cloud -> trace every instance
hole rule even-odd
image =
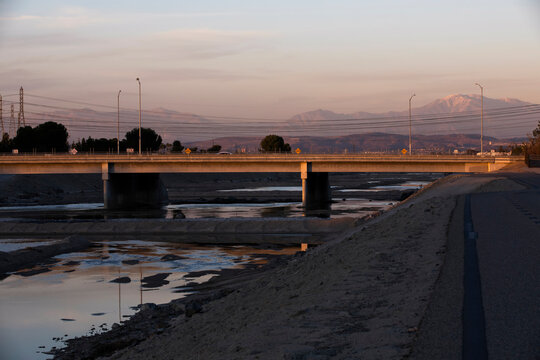
[[[234,12],[201,12],[169,13],[104,13],[82,7],[65,7],[54,11],[56,15],[44,15],[24,14],[9,16],[0,16],[0,22],[25,22],[39,28],[54,28],[69,29],[78,28],[91,25],[115,24],[113,25],[123,24],[144,23],[155,24],[156,21],[160,21],[191,18],[196,18],[233,16],[239,14]]]
[[[221,30],[202,28],[197,29],[176,29],[168,31],[155,33],[144,40],[146,46],[157,48],[168,53],[174,53],[176,56],[200,59],[205,59],[214,58],[236,54],[262,48],[264,47],[264,41],[275,36],[274,34],[266,32]]]
[[[143,71],[145,75],[150,77],[155,81],[170,81],[173,79],[182,79],[182,81],[210,80],[229,81],[233,81],[249,79],[263,79],[263,76],[236,72],[219,70],[206,68],[172,68],[174,67],[165,68],[161,67],[157,68],[153,68]]]

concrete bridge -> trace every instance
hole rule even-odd
[[[146,155],[59,155],[46,154],[42,155],[14,155],[0,156],[0,174],[47,174],[102,173],[105,207],[111,209],[145,205],[157,206],[167,201],[167,192],[159,178],[159,173],[199,173],[296,172],[300,174],[302,181],[302,202],[307,209],[319,208],[331,200],[331,194],[328,173],[333,172],[426,172],[479,173],[496,171],[510,164],[524,161],[524,157],[458,156],[450,155],[438,156],[358,155],[314,154],[304,155],[282,154],[226,155],[201,154],[193,155],[162,155],[158,154]]]

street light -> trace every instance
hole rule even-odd
[[[120,154],[119,147],[119,126],[120,116],[119,99],[121,91],[121,90],[118,91],[117,100],[117,104],[118,108],[117,115],[117,152],[118,156]]]
[[[139,78],[136,78],[137,83],[138,81],[139,89],[139,155],[141,155],[141,115],[141,83]]]
[[[482,156],[483,152],[483,86],[478,83],[475,83],[475,85],[479,86],[481,90],[481,138],[480,136],[481,143],[481,147],[480,152]]]
[[[414,94],[410,97],[409,102],[409,155],[412,155],[412,132],[411,107],[411,102],[413,97],[417,95],[415,94]]]

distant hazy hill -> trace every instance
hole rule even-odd
[[[403,148],[408,149],[408,135],[404,135],[384,133],[366,133],[340,136],[318,137],[307,136],[297,137],[284,137],[285,141],[289,143],[293,149],[299,148],[305,153],[384,152],[397,152]],[[416,135],[413,139],[413,152],[421,150],[446,152],[456,150],[479,149],[480,145],[479,135],[452,134],[448,135]],[[225,151],[240,152],[244,149],[248,152],[257,152],[262,137],[224,137],[212,140],[193,142],[185,145],[191,147],[197,147],[205,150],[214,144],[220,144]],[[484,146],[487,150],[522,142],[525,139],[498,139],[491,137],[484,137]]]
[[[207,118],[202,116],[160,108],[149,110],[143,110],[142,126],[154,128],[169,144],[178,139],[183,143],[228,136],[237,139],[239,135],[252,136],[264,136],[273,132],[285,137],[303,136],[343,136],[352,134],[387,133],[408,135],[408,110],[380,113],[358,112],[343,114],[321,109],[298,114],[287,120],[271,122],[260,126],[254,121],[225,117]],[[480,134],[480,114],[481,100],[479,95],[451,95],[412,110],[413,118],[412,130],[414,138],[419,140],[418,134]],[[71,141],[90,136],[97,137],[115,138],[117,133],[117,111],[113,105],[110,110],[98,111],[90,108],[57,110],[50,112],[35,112],[30,105],[26,118],[28,124],[34,126],[40,123],[51,120],[61,122],[67,127]],[[528,103],[515,99],[493,99],[484,97],[484,135],[501,138],[522,137],[536,128],[539,119],[538,110],[526,112]],[[133,128],[138,127],[139,115],[137,110],[120,109],[120,137]]]
[[[337,113],[327,110],[320,109],[295,115],[290,120],[288,124],[280,129],[285,133],[301,133],[305,135],[315,135],[323,133],[329,135],[345,135],[347,131],[351,133],[368,132],[375,130],[403,134],[408,134],[408,110],[398,112],[394,111],[382,113],[357,112],[348,114]],[[481,95],[455,94],[432,102],[426,105],[412,109],[413,123],[413,132],[421,134],[454,133],[480,133],[480,127],[479,121],[481,106]],[[511,108],[524,106],[531,104],[517,99],[493,99],[484,97],[484,134],[499,137],[518,136],[523,135],[522,129],[534,128],[538,116],[524,113],[526,111],[520,110],[523,114],[513,114]],[[520,123],[520,129],[510,129],[506,126],[501,126],[502,121],[501,114],[493,109],[507,109],[507,125],[514,123]],[[523,126],[524,122],[529,124]]]
[[[70,141],[76,141],[81,138],[91,136],[95,138],[105,137],[106,138],[115,138],[117,135],[117,126],[118,114],[116,110],[112,111],[98,111],[86,108],[81,109],[65,110],[59,110],[47,113],[40,114],[38,118],[31,113],[27,117],[27,123],[33,126],[46,121],[56,121],[65,125],[70,135]],[[192,125],[196,128],[202,124],[207,125],[211,125],[213,121],[197,115],[179,112],[162,108],[144,110],[142,116],[142,126],[152,128],[167,141],[171,142],[176,139],[182,138],[182,136]],[[125,133],[139,126],[139,114],[137,110],[132,110],[120,109],[120,137],[123,138]]]

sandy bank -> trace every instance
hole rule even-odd
[[[90,241],[84,237],[78,236],[70,236],[66,238],[55,242],[51,244],[13,251],[8,253],[0,251],[0,275],[9,272],[24,268],[28,268],[38,263],[43,262],[59,254],[83,250],[91,245]]]

